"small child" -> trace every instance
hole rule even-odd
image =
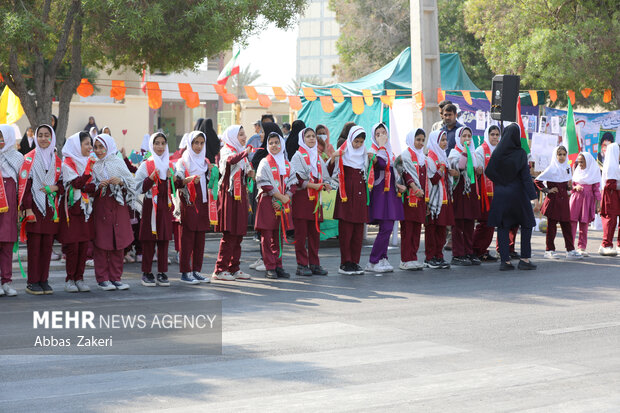
[[[573,175],[573,187],[570,197],[570,211],[572,231],[572,236],[574,240],[579,226],[579,231],[578,252],[585,257],[589,255],[586,250],[587,244],[588,227],[590,223],[594,221],[595,213],[600,211],[599,203],[601,199],[600,185],[601,179],[601,172],[593,156],[588,152],[581,152],[576,159]]]
[[[547,195],[541,208],[541,213],[547,217],[548,225],[546,236],[546,249],[544,257],[550,259],[560,259],[555,250],[554,240],[557,232],[557,224],[560,224],[565,243],[567,259],[581,259],[584,257],[574,249],[574,240],[572,235],[571,218],[568,193],[572,177],[571,170],[567,162],[567,149],[563,146],[558,146],[555,149],[549,166],[536,178],[535,183],[538,188]]]
[[[617,142],[607,145],[602,174],[603,189],[601,207],[601,215],[603,226],[603,236],[602,243],[599,249],[599,254],[606,256],[614,256],[620,253],[620,233],[617,239],[617,247],[614,251],[613,243],[613,239],[620,212],[620,151],[619,144]]]

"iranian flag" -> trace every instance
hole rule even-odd
[[[238,61],[238,57],[241,50],[238,50],[227,64],[219,75],[217,81],[217,83],[221,85],[225,85],[229,77],[230,77],[239,73],[240,69]]]
[[[580,150],[579,140],[577,136],[576,125],[572,106],[570,98],[568,101],[568,108],[566,124],[566,137],[569,165],[573,163],[579,154]]]
[[[524,127],[523,121],[521,115],[521,101],[519,96],[517,104],[517,121],[520,128],[520,132],[521,146],[525,151],[525,152],[529,154],[530,153],[530,149],[529,147],[527,134]]]

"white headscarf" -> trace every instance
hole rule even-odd
[[[539,181],[556,182],[567,182],[571,180],[572,176],[570,167],[567,161],[560,163],[557,159],[557,155],[560,145],[554,149],[550,165],[535,179]],[[565,151],[566,151],[566,148],[560,147]]]
[[[38,127],[35,132],[35,137],[36,153],[35,158],[38,158],[42,160],[46,170],[49,170],[51,161],[52,161],[55,155],[56,145],[56,135],[54,130],[51,126],[43,124]],[[51,132],[51,141],[49,146],[44,149],[39,146],[38,139],[38,131],[43,127],[47,127]]]
[[[378,143],[375,138],[375,131],[380,127],[384,127],[388,136],[386,143],[382,146],[385,150],[382,149],[378,151],[372,148],[369,151],[386,160],[390,159],[390,162],[394,162],[395,158],[392,149],[390,141],[389,131],[387,127],[384,123],[378,123],[373,126],[371,130],[371,136],[370,134],[372,144],[378,148],[382,147]]]
[[[577,166],[573,172],[573,182],[581,184],[590,185],[601,182],[601,172],[596,161],[592,155],[588,152],[582,152],[579,154],[583,156],[586,164],[586,168],[582,169],[581,166]]]
[[[480,166],[477,158],[475,155],[475,147],[473,141],[473,133],[469,127],[463,126],[465,127],[460,127],[456,130],[455,134],[455,138],[456,144],[455,148],[461,149],[462,153],[466,153],[466,148],[461,142],[461,135],[465,130],[469,130],[472,134],[472,138],[469,142],[468,145],[470,153],[474,168]]]
[[[284,153],[285,143],[284,139],[280,135],[276,133],[280,140],[280,150],[277,154],[273,154],[273,153],[269,151],[269,142],[268,144],[269,137],[266,137],[267,141],[267,148],[269,153],[275,160],[278,166],[279,171],[280,175],[286,175],[286,158]]]
[[[11,125],[3,124],[0,127],[0,131],[2,132],[4,143],[4,147],[0,151],[0,168],[3,178],[13,178],[17,183],[19,171],[23,162],[23,156],[15,149],[16,136]]]
[[[417,129],[413,129],[407,134],[406,139],[406,143],[409,148],[414,151],[417,157],[418,162],[420,165],[424,165],[426,157],[424,153],[424,146],[420,149],[415,149],[415,138],[418,133],[417,132],[425,133],[423,129],[419,128]]]
[[[15,149],[16,139],[14,131],[11,125],[7,124],[0,124],[0,131],[2,134],[5,146],[1,150],[0,148],[0,153],[4,153],[9,151],[11,149]]]
[[[241,125],[230,125],[225,131],[222,139],[225,144],[232,146],[235,150],[239,152],[245,150],[244,146],[239,143],[238,136],[239,132],[241,128]]]
[[[96,127],[91,127],[89,130],[89,135],[92,137],[90,138],[96,139],[94,138],[98,135],[98,131]]]
[[[80,133],[79,132],[67,138],[62,149],[62,153],[65,158],[71,158],[77,164],[81,166],[82,172],[86,167],[90,155],[84,156],[82,154],[81,146]]]
[[[615,179],[616,181],[620,181],[620,164],[619,166],[620,158],[619,160],[620,148],[618,142],[615,142],[608,145],[606,150],[604,163],[603,164],[602,177],[603,185],[605,185],[608,179]]]
[[[203,203],[207,202],[207,177],[203,176],[208,170],[209,165],[206,161],[206,137],[204,133],[200,131],[193,131],[183,138],[186,139],[187,150],[185,150],[181,158],[185,166],[188,168],[187,171],[190,176],[197,175],[201,175],[199,182],[201,187]],[[191,146],[193,142],[197,137],[202,137],[205,141],[205,145],[203,145],[201,152],[197,154],[194,151]]]
[[[448,164],[448,159],[444,149],[439,146],[439,142],[442,134],[446,134],[446,131],[437,130],[436,131],[432,131],[429,137],[428,142],[428,146],[429,154],[431,151],[436,154],[439,161],[443,163],[447,166]]]
[[[140,149],[145,153],[149,151],[149,144],[150,136],[148,133],[143,136],[143,140]]]
[[[167,172],[169,168],[169,151],[167,143],[167,139],[165,135],[161,132],[156,132],[150,136],[149,143],[149,152],[151,153],[151,157],[148,159],[153,159],[156,169],[158,170],[160,179],[167,179]],[[164,153],[161,155],[157,155],[154,150],[154,142],[157,137],[164,137],[166,143]]]
[[[104,127],[100,129],[101,133],[103,134],[106,132],[104,132],[106,128],[109,129],[110,132],[108,133],[105,134],[107,134],[111,136],[111,128],[108,126],[104,126]]]
[[[94,140],[100,142],[106,149],[106,153],[105,157],[101,159],[97,158],[93,168],[92,175],[94,179],[94,183],[98,186],[100,182],[115,177],[120,178],[123,182],[124,186],[116,185],[110,185],[106,188],[101,189],[104,196],[109,189],[117,202],[123,206],[127,200],[127,204],[135,208],[140,208],[134,202],[136,198],[135,185],[133,176],[122,159],[117,156],[118,151],[115,141],[110,135],[104,134],[100,134]],[[124,196],[123,188],[128,192]]]
[[[95,166],[100,166],[101,170],[102,178],[104,178],[99,180],[109,179],[111,176],[109,172],[106,167],[107,166],[105,161],[112,157],[116,157],[118,150],[116,144],[114,140],[110,135],[104,134],[100,134],[95,137],[93,141],[93,146],[95,141],[99,141],[106,149],[106,154],[104,158],[100,160],[97,157]]]
[[[365,132],[361,126],[353,126],[350,130],[347,139],[345,150],[342,156],[343,165],[351,167],[357,169],[364,170],[365,165],[367,157],[367,151],[365,146],[363,143],[359,148],[355,149],[353,146],[353,142],[356,137]]]
[[[310,159],[310,165],[313,177],[318,177],[318,164],[317,166],[318,158],[318,141],[314,143],[316,144],[311,148],[305,143],[304,138],[305,131],[310,128],[305,128],[299,132],[298,137],[299,146],[303,148],[308,154]]]
[[[490,143],[490,139],[489,137],[491,128],[497,128],[499,133],[499,129],[500,128],[494,125],[491,125],[487,127],[484,132],[484,141],[489,147],[492,154],[494,150],[496,146],[497,145],[493,145]],[[500,135],[500,140],[501,138],[501,133]]]
[[[179,149],[189,148],[187,147],[191,146],[190,135],[198,131],[194,131],[191,133],[185,133],[182,138],[179,145]],[[193,135],[191,139],[193,140],[194,139],[196,135]],[[205,138],[205,149],[206,147],[206,136]]]

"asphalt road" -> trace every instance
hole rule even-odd
[[[450,270],[398,271],[384,275],[345,276],[335,273],[340,259],[336,241],[321,243],[321,262],[330,272],[329,276],[272,281],[246,267],[258,257],[258,244],[247,238],[243,245],[243,269],[253,274],[253,280],[192,286],[178,283],[176,263],[170,266],[171,288],[146,288],[139,285],[139,264],[127,265],[124,278],[132,287],[127,291],[70,294],[62,291],[64,274],[56,268],[50,279],[57,292],[51,296],[37,297],[24,294],[25,281],[15,276],[19,297],[0,297],[0,362],[0,412],[122,412],[155,411],[182,412],[294,411],[537,412],[619,412],[620,404],[620,259],[595,255],[601,232],[591,231],[589,249],[593,256],[580,262],[543,260],[544,236],[536,233],[532,242],[538,271],[498,272],[498,263]],[[143,355],[40,356],[28,344],[20,345],[20,333],[31,327],[22,321],[38,306],[81,308],[96,311],[113,306],[135,313],[176,302],[181,303],[213,299],[222,301],[222,355],[179,355],[180,341],[177,337],[159,338],[156,343],[137,336],[125,342],[145,351]],[[218,239],[208,239],[205,270],[213,268]],[[294,250],[285,248],[285,267],[295,273]],[[151,343],[167,349],[168,355],[149,355]],[[398,265],[398,248],[389,251],[391,264]],[[89,268],[86,278],[94,288],[93,270]],[[370,247],[363,248],[363,264],[367,263]]]

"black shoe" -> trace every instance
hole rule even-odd
[[[475,254],[471,254],[467,256],[471,262],[472,265],[481,265],[481,261]]]
[[[448,269],[452,266],[442,258],[436,258],[436,262],[439,264],[441,269]]]
[[[349,275],[353,275],[357,274],[355,269],[354,264],[350,263],[351,262],[347,262],[341,265],[340,264],[339,271],[337,271],[341,274]]]
[[[509,263],[502,261],[500,264],[500,271],[510,271],[515,269],[514,265],[513,265],[510,263]]]
[[[510,258],[513,259],[520,259],[521,257],[519,253],[515,252],[511,252],[510,254]]]
[[[480,260],[484,262],[495,262],[499,259],[495,256],[492,256],[487,252],[483,254],[479,256],[478,255],[479,260]]]
[[[283,268],[279,267],[278,266],[275,270],[276,273],[279,278],[286,278],[286,279],[290,278],[290,274],[285,271],[284,270]]]
[[[313,274],[312,270],[308,267],[303,265],[299,265],[297,266],[296,275],[303,276],[312,276]],[[279,268],[276,268],[276,272],[278,269]]]
[[[156,286],[155,278],[153,274],[151,273],[143,273],[141,282],[143,286],[152,287]]]
[[[357,263],[351,263],[351,267],[355,272],[355,274],[359,275],[363,275],[365,272],[363,268]]]
[[[277,279],[278,277],[278,275],[275,270],[267,270],[265,276],[266,278],[273,279]]]
[[[42,288],[44,294],[49,295],[49,294],[53,294],[53,290],[51,286],[49,285],[48,281],[44,281],[39,283],[41,288]]]
[[[462,266],[471,266],[472,264],[472,262],[465,256],[460,256],[458,257],[453,257],[451,261],[451,265]]]
[[[319,265],[310,265],[310,270],[311,270],[313,275],[317,275],[324,276],[328,275],[328,271],[324,269]]]
[[[34,283],[30,284],[27,284],[27,286],[25,290],[27,294],[28,293],[34,295],[43,295],[44,293],[43,289],[42,288],[39,283]]]
[[[518,269],[521,270],[534,270],[538,267],[536,265],[530,262],[527,262],[523,260],[520,260],[518,264]]]
[[[157,285],[160,286],[169,287],[170,285],[167,275],[164,273],[158,273],[157,276]]]
[[[434,258],[433,258],[429,260],[425,260],[424,263],[425,267],[433,269],[440,269],[441,267],[441,263],[439,262]]]

